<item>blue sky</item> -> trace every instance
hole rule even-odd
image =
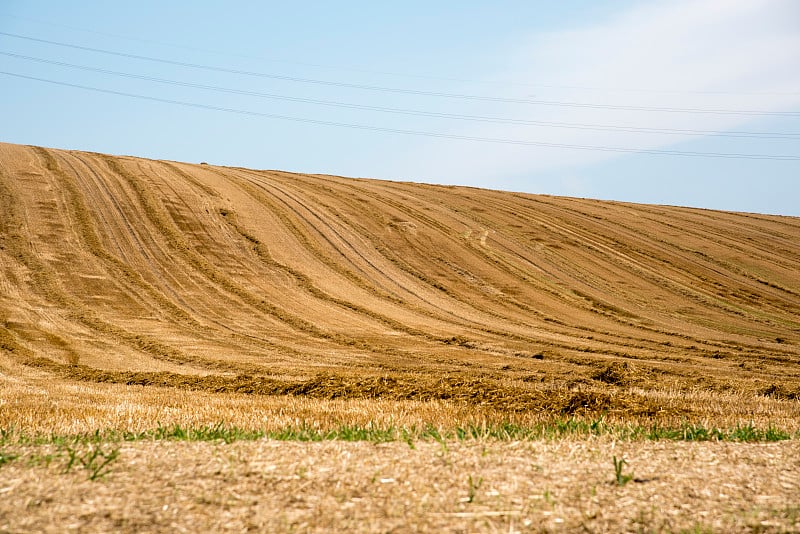
[[[518,191],[800,216],[800,4],[794,0],[730,0],[507,2],[194,2],[78,3],[6,0],[0,4],[0,32],[18,36],[0,35],[0,72],[202,106],[195,107],[100,92],[0,74],[0,141],[217,164],[483,187]],[[708,154],[790,156],[789,160],[712,157]],[[120,53],[173,62],[139,60]],[[373,129],[361,129],[320,123],[348,124]],[[206,108],[238,109],[251,115]],[[178,66],[175,62],[216,68]],[[519,145],[485,140],[512,140]],[[113,55],[74,46],[119,53]]]

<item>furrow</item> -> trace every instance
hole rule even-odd
[[[239,299],[248,306],[278,320],[297,332],[302,332],[315,338],[343,346],[369,348],[364,342],[347,335],[322,329],[304,319],[288,313],[282,308],[249,291],[219,270],[194,250],[177,230],[163,206],[147,189],[140,180],[124,168],[116,159],[109,157],[102,157],[111,171],[124,178],[136,193],[139,201],[143,207],[148,219],[160,232],[173,251],[181,256],[197,272],[201,274],[208,280]]]

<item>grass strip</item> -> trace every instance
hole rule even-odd
[[[337,440],[342,441],[366,441],[375,443],[403,441],[412,446],[414,441],[457,441],[480,440],[518,441],[551,440],[569,438],[604,437],[625,441],[654,441],[663,440],[678,441],[773,442],[800,438],[800,430],[792,432],[774,427],[759,428],[750,423],[725,429],[689,423],[676,427],[606,424],[602,418],[591,421],[571,418],[524,427],[512,424],[459,426],[451,429],[442,429],[431,425],[404,427],[369,425],[344,425],[330,429],[320,428],[304,422],[298,425],[275,430],[247,430],[220,422],[214,425],[186,427],[177,424],[140,432],[109,430],[97,430],[93,433],[68,435],[52,434],[29,434],[12,429],[0,429],[0,445],[31,445],[151,441],[218,441],[226,443],[264,439],[309,442]]]

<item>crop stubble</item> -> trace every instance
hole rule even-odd
[[[103,393],[106,384],[213,395],[268,396],[328,401],[440,402],[469,407],[477,420],[490,413],[518,419],[526,413],[677,421],[721,417],[713,402],[692,402],[702,391],[719,399],[740,398],[746,405],[734,410],[736,421],[781,422],[795,429],[800,380],[800,222],[796,218],[505,193],[483,190],[197,165],[1,144],[0,149],[0,288],[0,365],[6,385],[0,425],[22,418],[6,409],[15,388],[56,388],[50,382],[79,383]]]

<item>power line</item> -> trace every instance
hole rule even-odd
[[[713,95],[772,96],[798,96],[800,92],[752,92],[730,91],[694,90],[677,90],[645,88],[617,88],[591,86],[538,83],[492,80],[485,80],[406,73],[360,68],[349,66],[337,66],[326,64],[265,57],[184,45],[106,32],[15,15],[6,16],[30,22],[103,36],[161,46],[182,49],[197,52],[212,53],[217,55],[311,67],[408,78],[435,80],[466,83],[475,83],[507,86],[536,87],[550,89],[567,89],[603,92],[680,94]]]
[[[733,153],[701,152],[652,149],[637,149],[625,147],[613,147],[557,143],[471,136],[390,128],[359,124],[344,123],[288,116],[181,101],[75,84],[3,71],[0,74],[25,79],[102,93],[201,109],[312,124],[407,135],[512,145],[610,152],[674,156],[784,161],[800,161],[800,156]]]
[[[506,118],[501,117],[470,115],[357,104],[336,101],[315,99],[229,88],[161,78],[80,65],[13,53],[0,51],[0,55],[52,65],[140,80],[149,81],[175,86],[188,87],[233,94],[278,100],[352,109],[358,109],[388,113],[491,123],[522,125],[584,130],[671,135],[706,135],[737,138],[779,139],[800,139],[800,133],[729,131],[635,127],[627,126],[569,123]]]
[[[31,41],[97,53],[190,68],[226,73],[295,82],[339,87],[371,91],[466,100],[577,108],[657,112],[753,116],[782,116],[791,117],[800,116],[800,111],[777,111],[685,108],[633,106],[557,101],[497,97],[396,88],[287,76],[206,65],[113,51],[42,39],[4,32],[0,32],[0,35]]]

